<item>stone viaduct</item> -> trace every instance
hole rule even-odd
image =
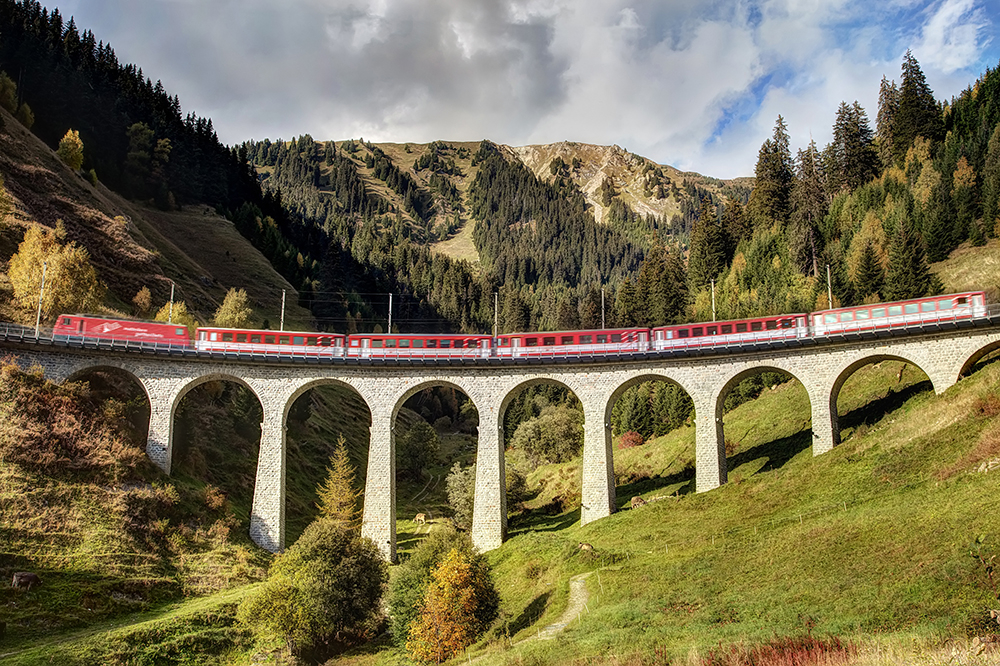
[[[614,403],[629,386],[652,379],[672,381],[687,391],[695,404],[697,492],[706,492],[728,481],[722,416],[725,396],[743,378],[764,370],[784,371],[802,382],[810,399],[814,456],[829,451],[839,442],[837,399],[844,382],[861,366],[887,359],[902,360],[923,369],[939,394],[957,382],[980,359],[1000,345],[1000,316],[914,330],[910,329],[769,342],[724,349],[659,352],[580,359],[469,359],[461,360],[291,359],[252,354],[224,354],[91,341],[75,346],[11,327],[0,330],[0,343],[24,366],[40,366],[52,381],[67,381],[106,367],[130,373],[144,390],[151,404],[147,454],[168,475],[171,467],[174,415],[183,396],[198,385],[211,380],[238,381],[258,397],[263,413],[250,531],[253,541],[272,552],[284,549],[285,501],[285,435],[287,415],[295,400],[318,384],[338,384],[352,389],[367,403],[372,419],[361,532],[375,541],[389,560],[396,559],[395,423],[398,410],[410,396],[429,387],[446,385],[464,392],[478,408],[479,422],[473,540],[482,551],[500,547],[506,536],[506,515],[502,416],[510,401],[527,385],[552,381],[571,389],[583,405],[585,421],[581,524],[611,515],[616,507],[610,416]]]

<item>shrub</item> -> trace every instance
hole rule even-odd
[[[446,486],[449,504],[452,509],[456,525],[463,529],[471,529],[473,517],[476,473],[476,465],[472,465],[463,469],[460,462],[456,462],[446,479]]]
[[[519,425],[511,441],[511,448],[522,450],[529,460],[535,465],[550,462],[565,462],[578,455],[583,445],[583,413],[566,405],[545,407],[538,417],[524,422]]]
[[[420,478],[423,469],[436,461],[439,449],[439,441],[437,433],[433,427],[425,421],[419,419],[397,442],[397,456],[399,472],[414,478]]]
[[[629,431],[622,435],[619,441],[619,449],[624,449],[633,448],[644,444],[644,440],[642,435],[635,431]]]
[[[321,519],[312,523],[294,545],[272,562],[267,580],[241,603],[237,612],[238,619],[252,631],[260,643],[279,637],[302,651],[331,638],[341,640],[362,634],[380,612],[381,600],[387,577],[387,567],[375,544],[328,520]]]
[[[436,419],[433,424],[433,428],[438,431],[445,431],[450,429],[452,425],[451,419],[446,414]]]

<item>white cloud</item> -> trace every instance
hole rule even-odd
[[[914,51],[922,57],[924,65],[934,67],[946,74],[975,65],[980,58],[981,50],[980,35],[987,27],[988,21],[982,8],[978,7],[975,0],[944,0],[923,26],[921,40],[914,46]]]

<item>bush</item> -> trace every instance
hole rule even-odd
[[[644,444],[643,436],[637,432],[633,431],[629,431],[622,435],[619,441],[619,449],[624,449],[633,448]]]
[[[387,578],[387,567],[375,544],[328,520],[320,520],[312,523],[294,545],[272,562],[267,580],[240,604],[237,614],[238,619],[251,629],[258,641],[263,643],[276,638],[289,642],[298,650],[307,649],[322,641],[333,639],[342,640],[363,636],[380,612],[381,601]]]
[[[545,407],[538,417],[524,422],[519,425],[511,441],[511,448],[520,449],[533,464],[566,462],[579,454],[583,444],[583,413],[566,405]]]
[[[444,431],[449,430],[452,426],[452,421],[446,414],[436,419],[433,424],[433,428],[437,431]]]
[[[470,529],[472,525],[475,497],[476,465],[472,465],[463,469],[460,462],[456,462],[446,479],[446,486],[449,504],[452,509],[455,523],[460,529]]]
[[[425,421],[419,419],[397,442],[398,471],[413,478],[420,478],[423,469],[436,462],[439,449],[439,441],[437,433],[433,427]]]

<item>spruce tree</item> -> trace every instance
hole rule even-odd
[[[889,262],[885,283],[885,299],[891,301],[922,297],[930,291],[932,282],[922,243],[907,218],[903,218],[890,245]]]
[[[818,228],[827,211],[827,201],[819,161],[820,157],[815,142],[811,141],[807,149],[799,151],[797,157],[797,176],[791,192],[791,215],[787,234],[790,255],[801,274],[816,276],[818,272],[818,257],[817,244]]]
[[[618,291],[615,310],[616,312],[616,322],[618,327],[630,327],[638,325],[638,322],[642,316],[641,312],[642,306],[637,297],[637,291],[629,278],[626,277]]]
[[[726,249],[725,239],[720,228],[713,218],[706,214],[708,206],[703,206],[702,217],[695,221],[691,234],[688,267],[688,276],[689,288],[693,293],[705,288],[725,269]]]
[[[787,221],[790,208],[790,196],[793,177],[793,165],[789,145],[789,139],[784,119],[779,115],[776,121],[772,138],[765,141],[759,152],[755,173],[755,183],[748,205],[748,214],[755,228],[777,223],[783,226]]]
[[[601,295],[595,287],[590,287],[585,298],[581,309],[580,326],[583,329],[596,329],[601,327],[602,311]]]
[[[558,309],[556,328],[563,331],[576,330],[580,328],[580,321],[576,298],[570,295],[565,297],[560,301]]]
[[[852,191],[863,185],[878,175],[879,170],[878,157],[873,134],[865,111],[856,100],[852,106],[843,101],[838,110],[833,130],[834,137],[830,157],[833,161],[827,174],[830,192],[835,194],[843,190]]]
[[[899,104],[899,90],[894,81],[890,81],[883,76],[880,86],[876,124],[876,139],[878,155],[883,169],[889,168],[894,162],[894,152],[895,146],[894,142],[893,127]]]
[[[857,270],[854,282],[855,293],[863,300],[874,296],[878,298],[884,289],[885,273],[884,268],[873,245],[870,241],[865,244]]]
[[[1000,123],[994,130],[988,143],[987,154],[982,176],[983,220],[987,235],[993,236],[1000,213]]]
[[[902,78],[899,95],[899,104],[893,120],[892,132],[894,148],[893,152],[896,162],[901,164],[911,144],[918,135],[935,143],[943,139],[944,133],[944,125],[941,111],[935,98],[916,59],[908,50],[904,57],[902,67]]]

